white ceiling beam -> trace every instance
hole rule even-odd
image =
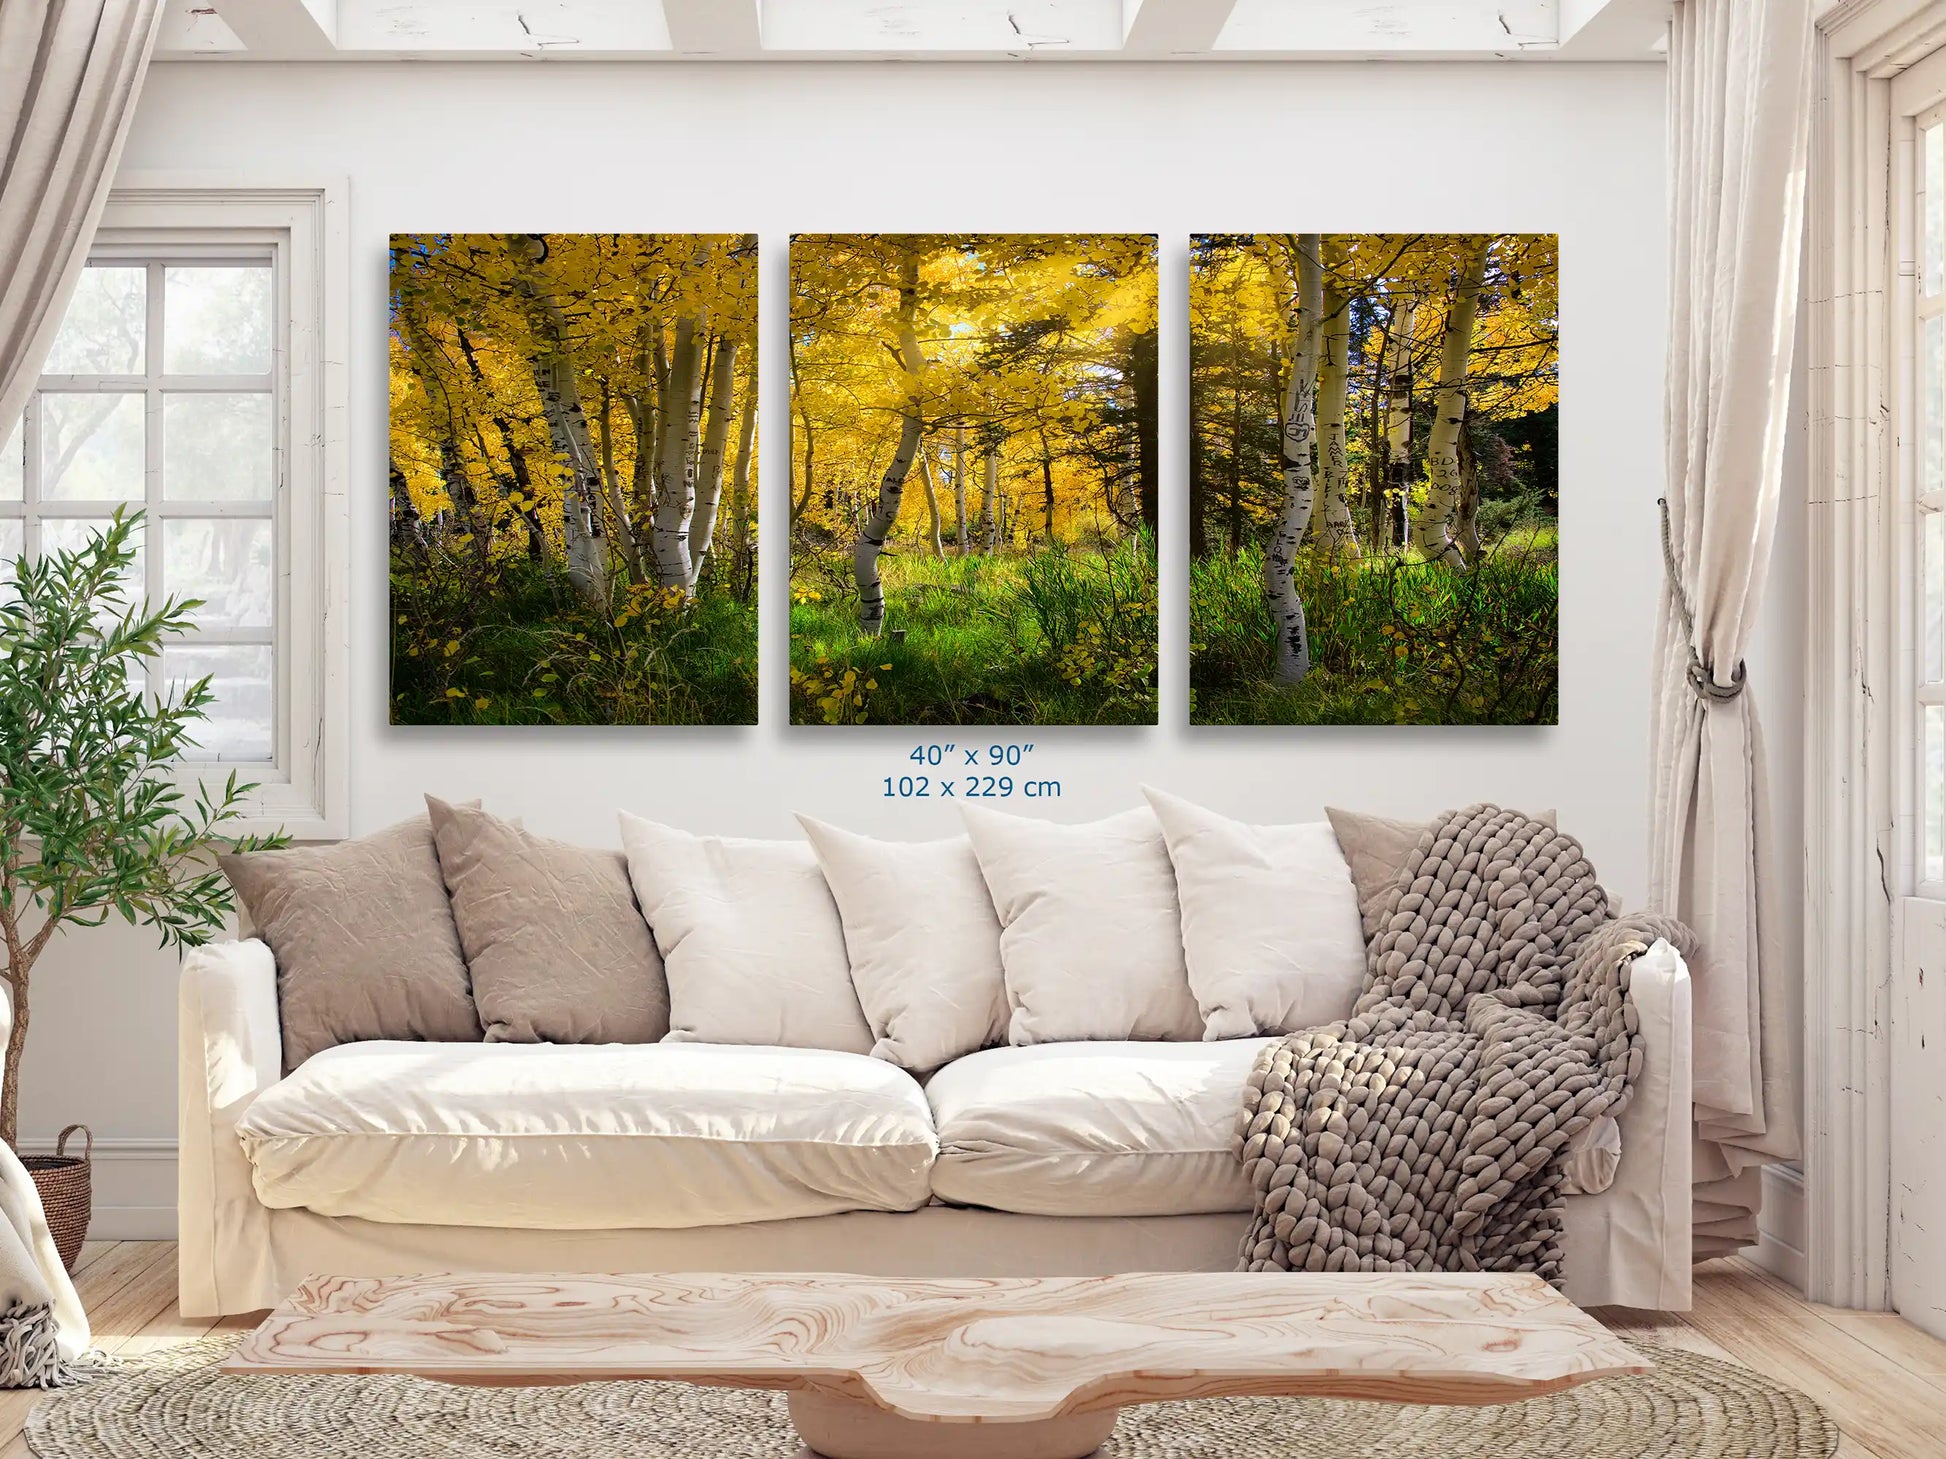
[[[662,0],[671,51],[691,55],[754,55],[762,50],[761,21],[761,0]]]
[[[1124,37],[1123,0],[918,0],[763,0],[762,34],[766,54],[865,58],[888,55],[953,58],[1117,55]]]
[[[1652,53],[1665,37],[1672,8],[1671,0],[1560,0],[1558,52],[1560,59],[1587,60],[1643,59]]]
[[[289,59],[327,56],[337,48],[336,0],[207,0],[248,51],[260,59]]]
[[[1558,0],[1237,0],[1231,19],[1222,32],[1218,48],[1221,53],[1249,52],[1269,57],[1362,58],[1382,59],[1409,55],[1426,59],[1469,59],[1552,52],[1558,41]]]
[[[1132,55],[1183,55],[1207,53],[1216,47],[1217,41],[1236,6],[1237,0],[1123,0],[1124,51]]]

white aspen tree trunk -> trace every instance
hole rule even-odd
[[[751,472],[754,454],[758,409],[757,353],[754,347],[747,354],[744,410],[739,429],[737,451],[732,476],[731,514],[733,539],[731,544],[733,588],[741,596],[747,596],[751,558]]]
[[[963,558],[968,555],[970,548],[968,533],[968,506],[965,476],[966,458],[963,426],[955,426],[953,440],[953,476],[956,518],[956,553]]]
[[[918,254],[916,241],[907,241],[902,255],[898,313],[898,355],[905,374],[906,398],[898,446],[881,479],[874,507],[862,524],[853,554],[854,577],[860,596],[860,629],[867,637],[875,637],[882,631],[885,617],[885,596],[878,566],[879,557],[899,515],[905,480],[920,446],[923,433],[922,392],[925,361],[916,334]]]
[[[702,392],[701,357],[698,319],[687,316],[678,319],[659,415],[663,422],[653,540],[658,585],[688,590],[691,581],[689,539],[696,501],[697,473],[695,443],[700,430]]]
[[[1283,502],[1269,558],[1270,606],[1278,633],[1277,670],[1280,682],[1295,684],[1308,675],[1312,663],[1305,612],[1296,579],[1297,555],[1313,511],[1315,487],[1311,454],[1316,427],[1317,380],[1323,300],[1319,234],[1300,234],[1297,241],[1295,297],[1289,318],[1291,369],[1285,393],[1282,426]]]
[[[529,363],[549,429],[551,449],[570,474],[562,504],[564,559],[569,580],[582,595],[598,605],[607,603],[607,565],[600,520],[601,475],[576,384],[576,373],[566,347],[567,328],[563,314],[550,292],[537,285],[527,271],[545,260],[547,249],[543,236],[511,234],[504,241],[515,266],[512,286],[528,305],[539,354]]]
[[[1461,489],[1460,434],[1465,419],[1467,370],[1490,240],[1485,235],[1470,236],[1462,254],[1442,338],[1440,370],[1433,421],[1427,445],[1427,483],[1424,506],[1415,525],[1415,544],[1423,556],[1463,568],[1468,563],[1454,536]]]
[[[719,340],[711,372],[707,425],[702,438],[692,530],[689,545],[689,589],[692,595],[709,557],[719,505],[735,386],[735,364],[739,347],[737,342],[726,338]]]
[[[1327,551],[1334,557],[1358,553],[1358,540],[1349,498],[1350,475],[1346,417],[1348,395],[1351,312],[1349,299],[1335,287],[1326,287],[1323,296],[1322,358],[1320,364],[1318,414],[1324,521],[1322,540]]]
[[[942,521],[937,489],[931,462],[931,452],[923,447],[918,456],[929,515],[929,539],[935,559],[943,561]]]
[[[1417,303],[1408,296],[1393,306],[1386,352],[1386,501],[1388,522],[1397,523],[1396,544],[1402,549],[1410,540],[1411,523],[1412,347]]]
[[[999,480],[999,454],[997,445],[990,444],[985,452],[983,460],[984,472],[983,476],[981,526],[984,554],[990,557],[995,554],[998,528],[995,502]]]

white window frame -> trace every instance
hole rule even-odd
[[[1923,619],[1924,529],[1929,516],[1946,520],[1946,485],[1927,493],[1922,478],[1924,412],[1919,396],[1922,336],[1927,321],[1937,319],[1946,331],[1946,286],[1933,296],[1924,294],[1921,240],[1924,183],[1921,138],[1929,124],[1946,124],[1946,93],[1946,53],[1938,53],[1901,74],[1891,87],[1892,200],[1890,240],[1894,251],[1892,352],[1896,367],[1890,397],[1899,501],[1895,584],[1896,662],[1903,666],[1897,687],[1900,710],[1893,725],[1898,775],[1892,788],[1895,816],[1901,824],[1897,870],[1901,895],[1946,901],[1946,877],[1928,878],[1925,851],[1925,746],[1920,720],[1926,706],[1946,706],[1946,676],[1928,683]]]
[[[1804,1279],[1809,1298],[1845,1307],[1884,1308],[1889,1299],[1893,982],[1898,908],[1916,887],[1923,818],[1914,816],[1918,654],[1913,587],[1916,503],[1910,453],[1898,447],[1914,406],[1910,374],[1916,359],[1911,237],[1901,230],[1912,211],[1915,96],[1946,45],[1946,15],[1933,0],[1829,0],[1817,14],[1806,279],[1809,439],[1805,788]]]
[[[214,174],[130,171],[118,175],[100,221],[102,250],[144,238],[273,248],[280,308],[275,375],[282,450],[277,466],[276,521],[278,722],[274,764],[183,766],[180,778],[220,786],[234,768],[240,780],[257,782],[236,830],[266,832],[281,829],[300,840],[329,840],[348,835],[348,562],[347,419],[348,283],[344,183],[334,179],[307,184]],[[159,535],[148,550],[160,552]]]

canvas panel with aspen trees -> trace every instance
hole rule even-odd
[[[1550,234],[1209,234],[1191,240],[1191,721],[1198,724],[1554,724],[1558,715],[1558,239]]]
[[[967,234],[797,235],[791,250],[791,715],[793,724],[1152,724],[1157,720],[1157,240],[1151,235]]]
[[[394,724],[751,724],[757,719],[757,244],[754,234],[413,234],[391,238],[390,457],[391,719]]]

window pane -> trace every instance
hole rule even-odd
[[[40,395],[41,501],[132,501],[143,499],[145,462],[144,397],[138,394],[44,394]]]
[[[272,494],[272,398],[268,393],[226,394],[173,394],[163,397],[163,497],[170,500],[235,501],[268,501]]]
[[[1928,705],[1923,708],[1923,736],[1922,793],[1923,815],[1922,880],[1932,883],[1946,882],[1946,706]]]
[[[0,445],[0,501],[21,501],[24,495],[24,432],[22,423],[16,422],[11,431]]]
[[[14,575],[14,565],[23,550],[24,528],[22,521],[16,518],[10,519],[0,518],[0,584],[11,583]]]
[[[1937,683],[1946,678],[1946,516],[1938,512],[1926,512],[1922,518],[1922,563],[1921,586],[1922,639],[1921,678],[1924,683]]]
[[[164,369],[167,373],[222,374],[258,374],[270,372],[272,351],[271,270],[267,265],[240,267],[172,267],[165,270]]]
[[[1923,140],[1923,188],[1924,192],[1922,249],[1924,292],[1928,296],[1940,293],[1946,272],[1946,125],[1936,124],[1925,130]]]
[[[163,521],[163,593],[205,600],[193,617],[198,624],[217,627],[268,628],[272,622],[273,565],[271,523],[265,519],[170,519]]]
[[[74,551],[84,547],[91,535],[106,531],[111,522],[105,518],[42,518],[40,526],[39,554]],[[131,542],[135,549],[134,561],[122,578],[125,600],[109,605],[109,617],[144,596],[145,531],[147,523],[137,523],[132,531]]]
[[[196,760],[270,760],[274,754],[272,652],[269,645],[176,647],[164,650],[163,671],[172,693],[194,679],[209,675],[215,699],[206,709],[206,721],[195,729],[197,747],[185,757]]]
[[[1922,492],[1935,492],[1946,486],[1946,418],[1946,317],[1936,316],[1924,321],[1921,344],[1920,379],[1921,452],[1920,463],[1920,488]]]
[[[145,368],[146,320],[146,269],[139,267],[90,267],[84,268],[43,370],[51,374],[141,374]]]

